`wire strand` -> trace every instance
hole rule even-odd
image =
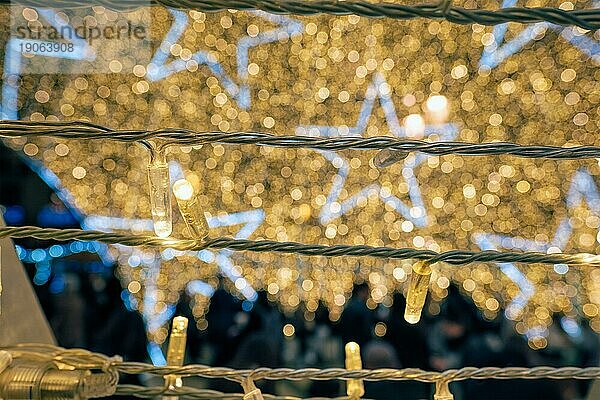
[[[433,383],[440,381],[457,381],[471,379],[558,379],[593,379],[600,378],[600,367],[579,368],[575,367],[562,367],[558,368],[542,366],[533,368],[515,367],[500,368],[496,367],[487,367],[481,368],[467,367],[439,372],[426,371],[414,368],[399,369],[350,370],[339,368],[318,369],[312,368],[295,369],[283,368],[262,368],[243,370],[238,370],[222,367],[210,367],[202,365],[188,365],[180,367],[166,366],[162,367],[141,363],[121,362],[115,364],[115,368],[121,373],[134,374],[146,373],[162,376],[172,374],[182,377],[197,376],[207,378],[241,379],[250,376],[255,380],[265,379],[270,380],[302,380],[363,379],[369,381],[380,381],[384,380],[403,381],[408,380]]]
[[[269,252],[310,256],[338,257],[342,256],[371,257],[402,260],[406,259],[427,260],[432,263],[441,262],[453,265],[464,265],[474,263],[505,262],[579,265],[600,266],[600,255],[582,253],[576,254],[525,252],[515,252],[452,250],[440,253],[429,250],[422,250],[406,248],[378,247],[363,245],[333,245],[307,244],[292,242],[282,242],[267,240],[249,240],[220,237],[199,241],[171,238],[166,238],[118,233],[111,233],[89,230],[44,228],[29,226],[0,228],[0,238],[6,237],[21,238],[30,237],[45,240],[67,241],[71,240],[86,241],[97,241],[109,244],[118,244],[128,246],[150,246],[180,250],[227,249],[236,251]]]
[[[154,387],[147,387],[136,385],[118,385],[116,395],[133,396],[140,398],[155,398],[158,396],[175,396],[184,399],[220,399],[235,400],[244,398],[244,394],[240,393],[224,393],[219,391],[189,387],[176,388],[169,390],[167,388],[158,386]],[[264,400],[350,400],[350,397],[343,397],[329,398],[321,397],[301,398],[293,396],[279,396],[267,394],[263,394]]]
[[[255,132],[235,132],[231,133],[213,132],[195,132],[191,130],[176,128],[150,131],[138,130],[116,130],[85,122],[42,122],[2,121],[0,125],[0,137],[12,138],[25,137],[51,137],[65,139],[98,139],[145,143],[147,140],[154,139],[164,141],[164,145],[200,145],[214,143],[237,145],[253,145],[335,151],[344,150],[376,150],[387,149],[410,152],[417,151],[433,155],[455,154],[469,156],[510,155],[526,158],[573,159],[600,158],[600,147],[594,146],[561,147],[547,146],[532,146],[503,142],[482,143],[444,142],[428,142],[416,140],[408,140],[387,136],[381,136],[368,138],[354,137],[323,138],[299,135],[295,136],[279,136],[267,133]]]
[[[457,24],[468,24],[495,25],[508,22],[531,23],[544,21],[563,26],[574,25],[589,30],[600,29],[600,10],[588,9],[567,11],[558,8],[542,7],[512,7],[495,10],[469,9],[449,5],[445,8],[435,4],[406,5],[397,3],[371,2],[360,0],[341,1],[331,0],[315,0],[311,1],[297,0],[152,0],[148,1],[130,0],[96,0],[93,5],[103,5],[112,9],[122,11],[136,9],[151,4],[180,9],[192,9],[207,12],[217,12],[229,9],[246,10],[260,10],[275,14],[289,14],[306,16],[324,14],[341,16],[352,14],[369,18],[387,18],[401,20],[408,20],[416,18],[444,19]],[[89,7],[89,2],[81,0],[53,0],[53,6],[63,8],[76,8]],[[21,0],[18,4],[43,7],[47,6],[47,0]],[[10,4],[11,0],[0,0],[0,4]]]

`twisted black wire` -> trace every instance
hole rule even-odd
[[[218,391],[206,389],[201,389],[190,387],[175,388],[170,390],[163,386],[149,387],[145,387],[137,385],[118,385],[116,394],[126,396],[132,396],[140,398],[159,398],[156,396],[174,396],[180,399],[233,400],[242,400],[245,394],[239,393],[225,393]],[[321,397],[301,398],[293,396],[279,396],[263,393],[262,395],[265,400],[352,400],[348,397],[343,397],[329,398]]]
[[[568,11],[549,7],[537,7],[533,8],[515,7],[496,10],[468,9],[451,6],[443,2],[436,4],[405,5],[396,3],[375,3],[358,0],[339,1],[333,0],[316,0],[312,1],[296,0],[153,0],[147,1],[133,0],[96,0],[93,5],[103,5],[115,10],[131,10],[150,4],[182,9],[193,9],[206,12],[217,12],[229,9],[246,10],[260,10],[275,14],[316,15],[320,14],[341,15],[348,15],[352,14],[372,18],[387,18],[405,20],[417,18],[444,19],[457,24],[470,24],[495,25],[508,22],[531,23],[544,21],[559,25],[574,25],[589,30],[600,29],[600,10],[589,9]],[[89,7],[90,3],[83,0],[55,0],[51,3],[55,7],[68,8]],[[17,3],[42,7],[47,6],[47,0],[21,0]],[[0,0],[0,4],[10,4],[12,0]]]
[[[534,252],[515,252],[452,250],[440,253],[429,250],[422,250],[406,248],[376,247],[364,245],[333,245],[307,244],[292,242],[280,242],[268,240],[251,240],[226,238],[222,237],[199,241],[170,238],[163,239],[157,237],[104,232],[89,230],[44,228],[28,226],[21,227],[0,227],[0,238],[7,237],[19,238],[30,237],[45,240],[67,241],[71,240],[88,241],[98,241],[109,244],[119,244],[129,246],[145,246],[168,247],[179,250],[228,249],[238,251],[263,252],[270,252],[311,256],[337,257],[342,256],[369,257],[395,259],[408,259],[427,260],[432,263],[439,262],[455,265],[464,265],[472,263],[506,262],[554,264],[587,265],[600,266],[600,256],[589,254],[564,254],[560,253],[550,254]]]
[[[515,367],[500,368],[496,367],[466,367],[439,372],[427,371],[415,368],[395,369],[349,370],[341,368],[329,368],[325,369],[307,368],[296,369],[284,368],[264,368],[237,370],[225,367],[213,367],[202,365],[186,365],[181,367],[171,366],[156,366],[135,362],[121,362],[113,364],[117,371],[122,373],[133,374],[147,373],[162,376],[175,374],[182,377],[197,376],[208,378],[225,378],[235,380],[251,377],[254,381],[263,379],[274,380],[302,380],[361,379],[372,381],[393,380],[398,381],[409,380],[434,383],[441,381],[457,381],[471,379],[589,379],[600,378],[600,367],[579,368],[575,367],[562,367],[558,368],[543,366],[531,368]]]
[[[19,137],[52,137],[66,139],[95,139],[114,140],[126,142],[141,142],[153,139],[161,140],[166,145],[197,145],[213,143],[268,146],[290,148],[304,148],[334,151],[349,149],[356,150],[375,150],[388,149],[409,152],[417,151],[434,155],[458,154],[467,156],[510,155],[527,158],[571,159],[600,158],[600,147],[594,146],[560,147],[535,145],[531,146],[505,142],[477,143],[451,142],[429,142],[401,139],[388,136],[381,136],[368,138],[358,137],[346,137],[324,138],[308,136],[279,136],[267,133],[253,132],[236,132],[232,133],[214,132],[196,132],[191,130],[178,128],[149,131],[139,130],[116,130],[85,122],[48,122],[0,121],[0,137],[14,138]]]

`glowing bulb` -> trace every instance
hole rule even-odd
[[[418,114],[409,114],[405,119],[404,124],[407,137],[414,138],[419,138],[423,137],[425,129],[425,122],[422,116]]]
[[[196,239],[203,239],[207,237],[209,232],[208,224],[202,208],[200,206],[196,196],[195,197],[193,187],[190,182],[184,179],[180,179],[173,184],[173,191],[175,196],[181,213],[192,236]]]
[[[382,149],[376,155],[373,159],[373,164],[378,168],[385,168],[405,159],[410,153],[409,152],[400,150]]]
[[[420,320],[422,311],[424,306],[432,271],[431,267],[428,262],[418,261],[413,266],[408,291],[406,298],[406,305],[404,317],[407,322],[414,324]]]
[[[360,353],[360,347],[357,343],[353,342],[348,342],[345,346],[345,365],[347,370],[362,370],[362,363]],[[347,381],[347,394],[350,398],[357,399],[364,395],[365,391],[363,381],[360,379],[351,379]]]
[[[150,189],[150,196],[151,212],[154,225],[154,230],[157,236],[162,237],[168,237],[172,232],[172,214],[170,190],[170,178],[168,165],[163,152],[157,152],[154,158],[148,166],[148,177]]]
[[[446,121],[448,117],[449,113],[448,101],[446,97],[442,95],[435,95],[428,98],[426,102],[426,109],[428,118],[434,123],[442,123]]]
[[[167,353],[167,365],[172,366],[182,366],[184,362],[187,337],[188,318],[184,317],[178,316],[173,319],[171,332],[169,337],[169,341]],[[172,389],[182,386],[183,383],[181,378],[175,375],[165,375],[165,384],[167,388]],[[161,400],[176,400],[179,398],[175,396],[163,396]]]

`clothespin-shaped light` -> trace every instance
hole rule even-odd
[[[148,166],[148,175],[151,211],[155,234],[160,237],[168,237],[172,232],[172,212],[170,186],[170,178],[169,169],[164,150],[153,149],[151,151],[150,162]]]
[[[171,332],[170,334],[167,355],[167,365],[172,366],[182,366],[184,362],[187,337],[188,318],[178,316],[173,319]],[[165,375],[165,386],[169,389],[173,389],[177,387],[182,387],[182,379],[174,375]],[[172,400],[177,399],[177,397],[171,396],[163,396],[163,400]]]
[[[197,198],[194,193],[194,189],[190,182],[184,179],[180,179],[175,182],[173,186],[173,191],[177,201],[181,214],[185,221],[191,236],[195,239],[202,240],[208,236],[209,230],[208,224],[202,208],[201,208]]]
[[[264,400],[261,390],[257,388],[251,378],[247,378],[242,381],[242,386],[244,390],[244,395],[243,400]]]
[[[418,261],[413,266],[409,284],[408,292],[406,298],[406,305],[404,317],[407,322],[414,324],[420,320],[423,307],[424,307],[430,281],[432,270],[429,262],[425,261]]]
[[[454,397],[449,388],[449,381],[436,381],[436,390],[434,394],[434,400],[454,400]]]
[[[397,162],[401,161],[407,158],[410,153],[406,151],[400,150],[394,150],[386,148],[381,150],[377,153],[373,159],[373,164],[378,168],[385,168],[392,165]]]
[[[345,365],[347,370],[362,370],[362,364],[360,352],[360,347],[356,342],[350,342],[345,345]],[[353,400],[359,400],[365,393],[364,389],[364,385],[362,379],[351,379],[347,381],[347,395]]]

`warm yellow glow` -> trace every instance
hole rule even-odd
[[[412,324],[419,322],[428,291],[428,287],[430,282],[430,278],[432,271],[430,265],[423,261],[418,261],[413,266],[412,273],[410,277],[409,287],[406,297],[406,307],[404,317],[406,321]]]
[[[435,95],[428,98],[426,102],[426,111],[428,119],[432,122],[437,123],[441,123],[446,122],[449,115],[449,105],[448,100],[445,96],[441,95]]]
[[[172,215],[170,190],[170,180],[168,164],[160,159],[151,163],[148,167],[148,177],[150,194],[151,212],[153,220],[155,233],[159,237],[168,237],[172,232]]]
[[[418,114],[411,114],[406,117],[404,125],[406,129],[406,135],[411,138],[422,138],[424,134],[425,128],[425,122],[422,116]]]
[[[238,43],[277,28],[271,21],[245,11],[208,13],[183,11],[186,26],[177,42],[165,47],[171,53],[158,72],[171,73],[171,66],[182,65],[186,68],[161,79],[150,79],[147,61],[110,60],[100,47],[97,60],[111,64],[112,74],[24,74],[19,81],[18,118],[31,121],[84,120],[117,129],[181,128],[207,132],[265,131],[279,135],[288,134],[412,138],[426,141],[447,140],[479,143],[501,141],[530,144],[599,146],[597,66],[572,43],[549,36],[535,42],[535,52],[529,44],[491,69],[479,69],[485,46],[496,44],[492,26],[451,24],[446,21],[373,19],[352,16],[289,16],[303,25],[297,35],[247,48]],[[429,156],[416,152],[407,155],[373,150],[331,152],[211,143],[200,146],[169,146],[168,157],[193,188],[191,212],[223,225],[210,231],[218,236],[314,243],[407,247],[442,251],[459,248],[479,251],[482,237],[499,250],[522,249],[524,243],[551,244],[565,222],[572,225],[561,252],[600,254],[600,227],[595,198],[583,189],[600,187],[600,167],[595,160],[535,160],[512,157]],[[199,259],[197,253],[143,248],[143,255],[121,247],[112,247],[124,285],[134,281],[132,294],[142,312],[148,281],[143,268],[130,267],[160,261],[160,275],[151,282],[156,291],[156,314],[175,304],[191,281],[200,280],[215,288],[221,285],[239,297],[243,284],[263,292],[287,312],[304,307],[313,312],[323,303],[333,321],[339,318],[356,282],[369,282],[371,296],[368,307],[391,306],[395,293],[408,289],[412,263],[349,257],[302,257],[267,253],[233,252],[224,260],[234,264],[235,279],[220,278],[223,257]],[[84,215],[123,218],[124,224],[105,228],[147,234],[145,221],[152,218],[157,235],[196,239],[207,231],[190,229],[183,218],[169,219],[171,196],[167,163],[160,157],[159,176],[151,178],[161,193],[150,196],[146,171],[148,151],[138,144],[108,141],[29,138],[2,141],[21,155],[32,158],[54,172]],[[600,331],[600,271],[596,256],[581,256],[583,267],[515,265],[535,290],[524,291],[495,263],[448,267],[429,284],[430,311],[434,314],[453,284],[489,318],[496,318],[516,299],[531,294],[513,322],[519,334],[551,324],[556,314],[585,318],[593,330]],[[151,8],[153,36],[158,47],[176,22],[167,8]],[[195,293],[192,309],[197,325],[206,329],[207,296]],[[195,52],[209,52],[221,72],[195,62]],[[149,334],[158,343],[168,342],[169,328],[166,323]],[[495,50],[505,46],[526,27],[516,24]],[[238,53],[248,51],[247,76],[239,75]],[[437,123],[452,124],[456,129],[450,134]],[[10,19],[9,10],[0,10],[6,21]],[[580,33],[594,41],[594,32]],[[247,92],[247,104],[240,101]]]
[[[173,185],[173,192],[175,196],[178,200],[184,200],[188,201],[192,199],[194,192],[193,187],[190,182],[184,179],[178,179]]]
[[[347,370],[362,370],[362,362],[360,352],[360,346],[355,342],[348,342],[345,346],[345,365]],[[347,395],[353,399],[357,399],[364,395],[364,385],[362,380],[358,379],[351,379],[346,382],[347,388]]]

